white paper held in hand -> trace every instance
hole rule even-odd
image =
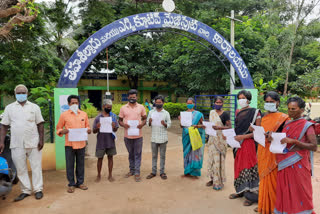
[[[205,126],[205,133],[208,135],[212,136],[216,136],[217,134],[216,135],[216,130],[211,127],[215,125],[213,122],[209,122],[203,121],[203,125]]]
[[[68,141],[72,142],[75,141],[87,141],[88,139],[88,137],[87,128],[80,128],[76,129],[69,129],[68,137]]]
[[[226,130],[222,130],[223,135],[227,138],[226,140],[228,145],[229,145],[233,148],[241,148],[241,146],[239,142],[234,139],[236,138],[233,138],[237,135],[236,134],[234,129],[224,129]]]
[[[128,120],[128,122],[127,122],[130,127],[129,126],[128,132],[128,136],[139,136],[139,129],[136,127],[139,125],[139,121],[137,120]]]
[[[181,120],[181,126],[188,127],[192,126],[192,112],[180,112]]]
[[[254,139],[254,140],[264,147],[265,147],[265,131],[263,127],[262,126],[258,126],[251,124],[251,127],[255,130],[253,131]]]
[[[100,120],[101,127],[100,128],[100,133],[112,133],[112,118],[110,117],[101,117]]]
[[[163,119],[163,114],[160,112],[153,112],[151,116],[152,120],[152,124],[150,125],[155,126],[162,126],[161,122]]]
[[[270,150],[270,152],[277,154],[283,154],[284,152],[285,147],[286,149],[287,144],[281,144],[281,140],[286,137],[286,133],[272,133],[271,135],[273,139],[272,140],[269,150]]]

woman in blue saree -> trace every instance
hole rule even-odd
[[[201,137],[203,146],[201,148],[194,151],[193,150],[191,145],[188,127],[181,127],[183,128],[182,137],[183,148],[184,166],[184,176],[189,177],[194,177],[201,176],[201,170],[203,162],[203,157],[205,141],[205,132],[203,128],[202,122],[204,119],[204,117],[202,113],[194,109],[195,105],[195,102],[193,98],[188,98],[187,101],[187,105],[188,109],[187,112],[192,112],[192,126],[198,129],[199,132]]]

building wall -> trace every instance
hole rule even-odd
[[[173,90],[168,84],[167,82],[153,81],[146,81],[140,80],[138,88],[138,100],[140,103],[144,103],[146,99],[151,100],[151,95],[157,93],[167,97],[169,101],[174,101]],[[88,98],[89,91],[92,90],[102,91],[101,98],[102,100],[105,96],[105,92],[107,91],[107,80],[91,79],[81,79],[78,84],[79,93],[82,101]],[[127,93],[130,88],[127,79],[121,78],[115,80],[109,80],[109,89],[112,95],[115,103],[123,104],[128,102],[123,99],[127,94]]]

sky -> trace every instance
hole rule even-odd
[[[317,17],[319,18],[320,16],[320,3],[313,11],[313,12],[307,19],[307,20],[311,20]],[[77,5],[78,5],[80,1],[78,0],[71,0],[70,4],[69,2],[70,7],[71,7],[75,8],[72,10],[77,14],[79,12],[79,8],[78,10]],[[56,0],[35,0],[36,3],[47,2],[53,2]],[[306,0],[307,2],[311,2],[315,0]],[[63,1],[68,2],[68,0],[65,0]],[[175,12],[174,10],[173,12]]]

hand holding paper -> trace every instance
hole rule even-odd
[[[284,152],[285,147],[286,149],[287,144],[281,144],[281,140],[284,138],[286,138],[286,133],[273,133],[271,134],[272,138],[271,144],[269,149],[270,151],[270,152],[278,154],[283,154]]]
[[[152,123],[152,126],[162,126],[161,121],[163,120],[163,116],[162,113],[158,112],[153,112],[151,116],[152,121],[151,125]]]
[[[204,122],[202,122],[205,127],[205,133],[208,135],[212,136],[216,136],[216,130],[215,130],[211,127],[215,124],[211,122],[202,121]]]
[[[253,131],[254,139],[254,140],[264,147],[265,147],[265,131],[263,127],[262,126],[258,126],[251,124],[251,127],[255,130]]]
[[[136,127],[139,125],[139,121],[137,120],[128,120],[128,126],[129,124],[130,128],[128,128],[128,136],[139,136],[139,129]]]
[[[233,148],[241,148],[241,146],[239,142],[234,139],[236,138],[233,138],[237,135],[236,134],[234,129],[224,129],[226,130],[222,130],[223,135],[226,137],[227,144],[231,146]]]
[[[68,140],[72,142],[75,141],[87,141],[88,139],[88,132],[87,134],[88,129],[86,128],[81,128],[77,129],[69,129],[69,131]]]
[[[180,118],[181,124],[181,126],[188,127],[192,126],[192,112],[180,112],[181,120]]]
[[[112,133],[112,118],[110,117],[101,117],[100,120],[101,125],[100,130],[101,133]]]

